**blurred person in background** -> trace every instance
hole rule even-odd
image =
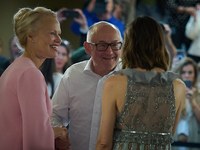
[[[144,15],[151,17],[157,21],[161,21],[165,22],[167,21],[166,14],[166,9],[165,4],[167,0],[136,0],[135,17],[141,16]]]
[[[128,25],[128,22],[129,24],[131,19],[131,21],[134,20],[134,10],[135,10],[134,8],[135,0],[113,0],[114,2],[114,6],[113,13],[112,13],[115,19],[120,20],[126,25],[124,26]]]
[[[55,61],[56,71],[61,73],[64,74],[64,73],[69,66],[71,65],[71,61],[70,60],[72,51],[73,51],[70,43],[69,42],[69,41],[62,39],[62,41],[58,48],[58,54],[56,58],[55,57]]]
[[[122,6],[120,2],[121,1],[116,1],[114,5],[113,13],[112,13],[115,19],[121,20],[122,18],[122,10],[123,12]]]
[[[126,26],[130,24],[135,18],[136,4],[137,0],[113,0],[114,4],[113,15],[115,18],[116,19],[121,20],[125,25]]]
[[[195,13],[195,5],[197,1],[198,0],[167,0],[166,3],[167,9],[169,10],[168,23],[172,30],[172,39],[177,49],[185,49],[186,52],[186,54],[191,42],[191,40],[186,37],[185,34],[185,28],[186,24],[188,21],[189,17]]]
[[[174,141],[200,143],[200,107],[199,109],[200,103],[200,95],[198,85],[198,70],[197,65],[193,59],[186,57],[181,60],[179,64],[175,70],[175,72],[179,74],[179,78],[185,82],[186,86],[187,86],[185,95],[186,99],[185,99],[179,122],[177,128],[174,138]],[[190,149],[192,150],[196,150],[198,149],[192,148]],[[172,149],[176,150],[176,146]]]
[[[18,40],[16,36],[12,36],[14,37],[11,37],[9,41],[9,45],[10,59],[11,63],[17,58],[21,56],[23,52],[24,51],[20,50],[18,46],[17,47]]]
[[[188,50],[188,54],[187,56],[193,59],[196,63],[200,62],[200,9],[199,11],[200,7],[200,1],[198,1],[198,3],[196,5],[196,11],[191,15],[189,20],[186,25],[185,35],[191,40],[192,40],[192,42]]]
[[[159,22],[160,26],[161,25],[163,32],[164,37],[164,41],[166,48],[168,51],[170,55],[170,64],[171,62],[170,66],[170,68],[173,60],[173,59],[177,54],[177,50],[172,40],[171,35],[171,31],[172,33],[170,26],[167,24],[163,22]]]
[[[82,46],[80,47],[76,50],[73,51],[71,56],[71,60],[72,64],[80,62],[86,60],[88,60],[92,57],[86,53],[85,48],[86,47]]]
[[[3,43],[1,39],[0,40],[0,77],[5,70],[10,64],[10,60],[3,56],[1,54],[3,47]]]
[[[113,13],[113,6],[114,8],[113,0],[102,1],[94,0],[89,0],[87,6],[83,11],[80,9],[72,9],[79,13],[79,17],[78,18],[74,18],[74,21],[72,25],[71,24],[71,29],[73,33],[81,36],[80,46],[82,46],[84,42],[86,39],[86,35],[89,27],[95,23],[101,21],[105,21],[113,24],[119,28],[122,38],[124,33],[125,28],[124,24],[121,20],[115,19],[112,13]],[[61,8],[57,13],[59,19],[57,20],[64,20],[62,14],[64,10],[68,10],[65,8]],[[103,5],[102,8],[96,6]],[[99,5],[96,4],[98,3]]]

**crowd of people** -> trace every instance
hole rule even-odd
[[[69,8],[62,8],[56,12],[44,7],[28,8],[22,8],[13,16],[14,30],[15,34],[11,38],[9,42],[10,59],[0,55],[0,141],[0,149],[22,149],[33,150],[37,149],[78,150],[130,150],[134,149],[139,150],[167,150],[171,149],[178,150],[182,148],[170,146],[174,142],[200,143],[200,96],[199,85],[200,67],[199,14],[200,4],[197,0],[183,1],[166,0],[161,3],[159,0],[149,1],[137,0],[136,18],[128,24],[121,19],[121,15],[124,10],[120,5],[120,0],[116,1],[110,0],[104,2],[103,6],[105,10],[96,9],[98,0],[89,0],[83,9],[72,9],[79,14],[73,20],[71,31],[75,34],[80,35],[80,47],[75,51],[69,39],[62,39],[60,24],[68,18],[64,14]],[[169,23],[159,20],[165,13],[162,9],[164,3],[169,14]],[[148,14],[142,13],[142,7],[153,8],[147,11],[155,11]],[[2,50],[2,43],[0,39],[0,54]],[[156,10],[157,4],[162,8]],[[162,14],[154,15],[159,12]]]

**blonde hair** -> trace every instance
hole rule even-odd
[[[194,69],[194,76],[195,74],[194,79],[193,83],[192,81],[192,86],[196,88],[197,90],[198,88],[198,68],[196,63],[193,59],[188,57],[184,57],[179,63],[175,69],[175,72],[179,74],[179,78],[181,79],[183,78],[181,78],[182,74],[183,67],[187,66],[188,65],[192,65]]]
[[[56,18],[56,12],[54,12],[49,9],[42,7],[37,7],[33,9],[29,8],[22,8],[15,14],[13,18],[14,24],[14,30],[19,42],[18,45],[19,48],[20,46],[20,49],[25,49],[25,48],[27,44],[27,33],[32,33],[36,32],[39,27],[40,21],[38,20],[44,16],[51,16],[55,18]]]

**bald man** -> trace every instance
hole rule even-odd
[[[72,150],[95,150],[96,141],[97,141],[101,118],[101,104],[103,85],[106,79],[120,69],[119,59],[121,54],[122,39],[121,34],[118,28],[112,24],[107,22],[103,21],[96,23],[89,28],[87,35],[87,40],[84,44],[85,49],[86,53],[92,56],[90,60],[85,61],[75,64],[68,68],[63,77],[52,99],[53,108],[53,112],[51,118],[52,127],[53,126],[69,125],[69,136]]]

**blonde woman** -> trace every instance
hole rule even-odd
[[[179,78],[185,82],[189,81],[192,83],[191,84],[187,86],[185,96],[186,98],[184,102],[183,109],[181,112],[181,116],[180,119],[174,139],[175,141],[188,142],[200,143],[200,95],[198,85],[198,70],[196,62],[192,59],[187,57],[181,60],[180,63],[175,70],[175,72],[179,73]],[[193,147],[192,150],[194,149]]]
[[[61,35],[60,25],[56,18],[56,13],[43,7],[36,7],[35,9],[25,8],[20,9],[14,16],[14,27],[16,36],[19,42],[19,45],[24,51],[23,55],[15,60],[5,71],[0,78],[0,133],[1,133],[0,140],[0,148],[6,150],[55,150],[54,139],[65,134],[65,129],[59,127],[52,129],[50,122],[50,116],[52,112],[52,108],[45,81],[43,75],[38,69],[46,58],[54,58],[57,56],[58,48],[61,42],[60,33]],[[66,145],[63,149],[68,147]]]

